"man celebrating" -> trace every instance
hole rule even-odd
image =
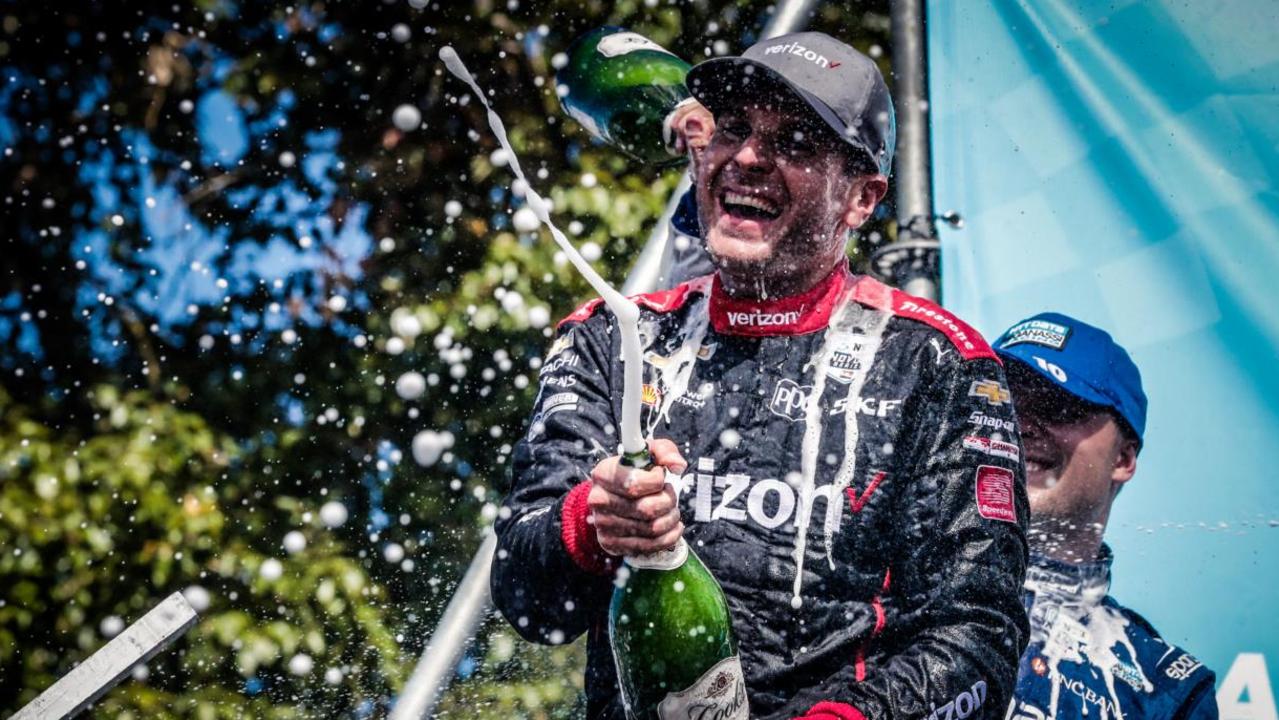
[[[1186,652],[1165,642],[1144,618],[1109,597],[1111,552],[1102,540],[1115,496],[1134,475],[1144,432],[1147,404],[1137,368],[1125,351],[1102,330],[1060,314],[1044,313],[1012,326],[995,345],[1004,360],[1022,431],[1031,513],[1031,563],[1024,594],[1031,621],[1031,641],[1021,663],[1012,717],[1022,720],[1122,717],[1128,720],[1217,718],[1213,673]]]
[[[1005,711],[1028,628],[1018,595],[1025,569],[1027,508],[1017,432],[1001,365],[979,334],[941,308],[849,272],[845,250],[848,234],[866,221],[886,191],[894,134],[891,100],[875,63],[852,48],[821,33],[800,33],[758,43],[740,57],[712,59],[689,72],[689,90],[714,116],[715,129],[698,156],[697,193],[701,228],[716,271],[664,292],[641,296],[646,418],[655,469],[640,471],[619,467],[617,430],[623,378],[616,321],[597,299],[567,317],[544,361],[531,426],[514,453],[512,490],[496,523],[500,544],[491,581],[497,605],[516,629],[529,640],[560,643],[589,632],[587,690],[589,718],[623,717],[607,629],[607,607],[618,557],[662,551],[685,537],[725,590],[753,717],[839,720],[998,717]]]

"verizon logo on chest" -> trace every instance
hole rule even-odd
[[[771,313],[755,311],[747,312],[740,312],[730,311],[726,313],[730,326],[737,327],[755,327],[786,326],[798,324],[802,310],[775,312]]]

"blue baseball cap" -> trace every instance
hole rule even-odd
[[[1147,409],[1147,398],[1143,390],[1139,370],[1127,352],[1105,331],[1065,315],[1050,312],[1039,314],[1013,325],[994,344],[995,351],[1004,359],[1018,361],[1045,378],[1058,387],[1086,402],[1111,408],[1124,420],[1135,435],[1140,446],[1144,437]]]

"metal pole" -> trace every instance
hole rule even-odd
[[[630,295],[649,292],[669,285],[669,275],[673,258],[672,245],[672,230],[670,221],[682,196],[691,186],[691,178],[686,174],[670,197],[666,210],[654,228],[644,248],[623,285],[623,294]],[[820,2],[816,0],[782,0],[760,34],[763,40],[800,30],[806,26],[809,18]]]
[[[894,98],[898,122],[896,157],[896,175],[898,232],[896,242],[876,251],[871,259],[876,271],[910,293],[935,300],[939,293],[939,246],[936,231],[931,191],[930,151],[925,0],[892,0],[891,19],[893,50]]]
[[[10,720],[62,720],[75,716],[120,682],[135,666],[148,660],[186,632],[196,621],[198,615],[180,592],[175,592],[52,685],[36,698],[12,716]]]
[[[390,720],[419,720],[430,716],[442,692],[446,688],[465,649],[482,623],[491,605],[489,590],[490,569],[497,542],[495,533],[491,527],[486,529],[483,542],[452,598],[390,714]]]

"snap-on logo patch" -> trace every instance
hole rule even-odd
[[[979,514],[986,519],[1016,523],[1017,519],[1014,501],[1014,473],[1009,469],[995,466],[983,465],[977,468],[976,475],[975,492]]]

